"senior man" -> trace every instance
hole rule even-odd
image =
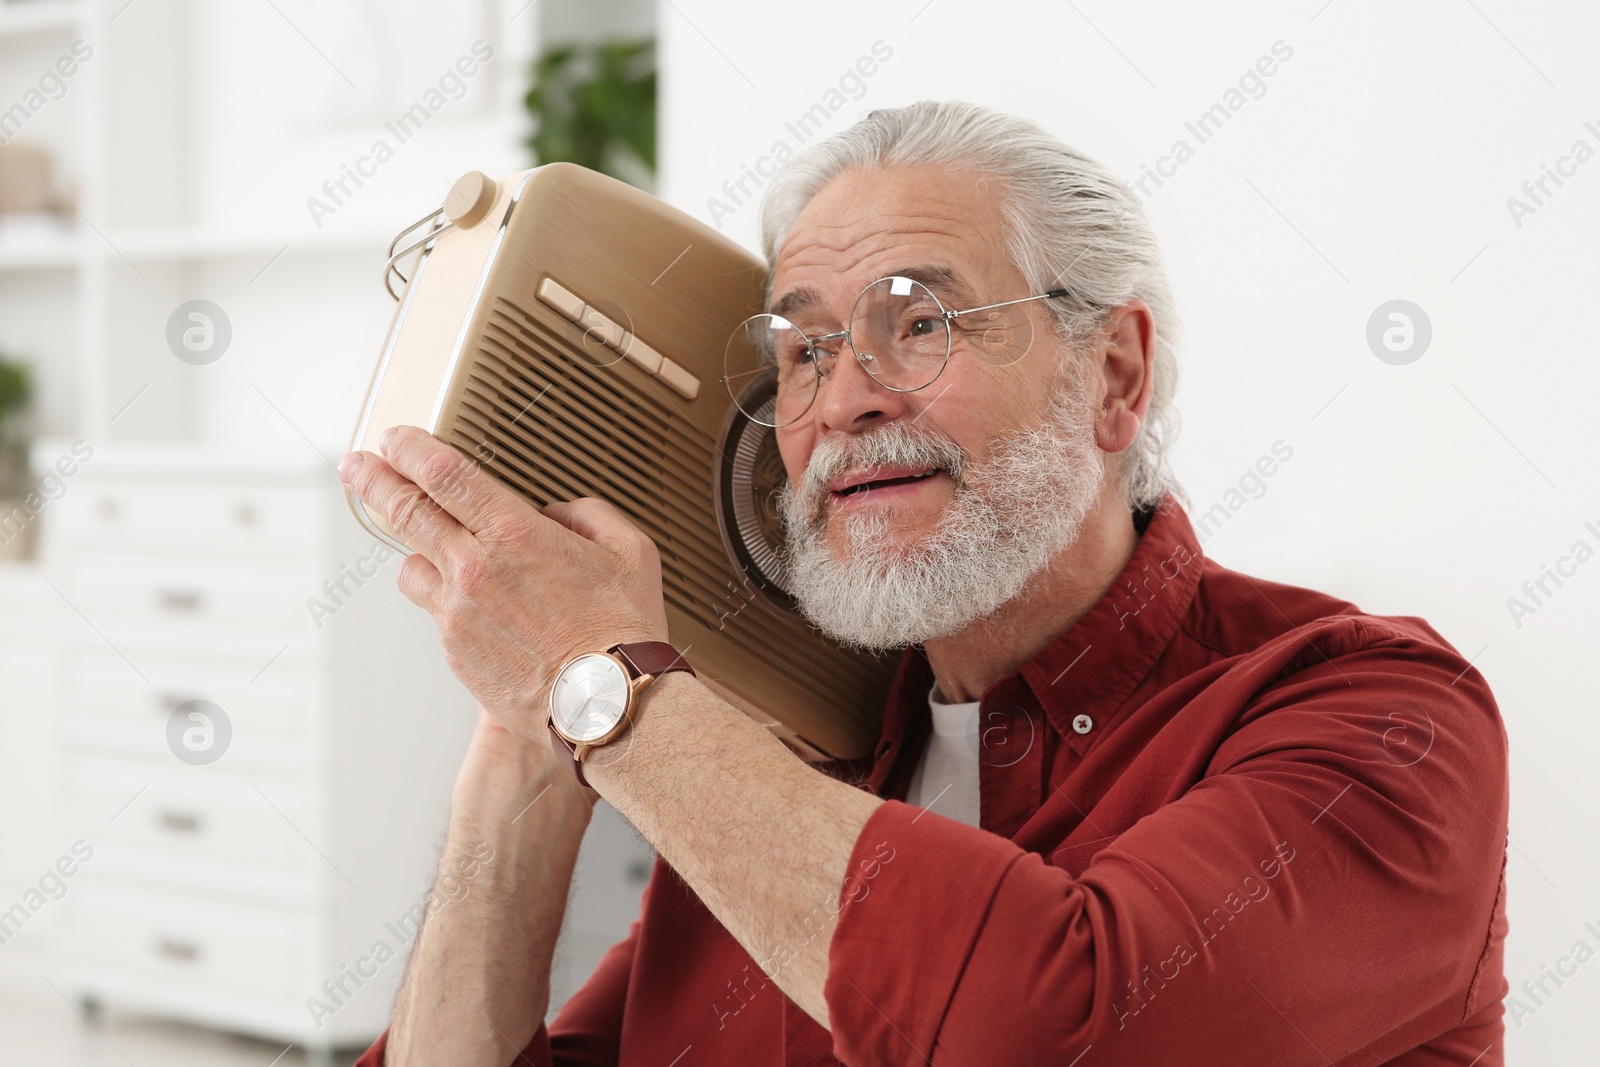
[[[621,643],[667,641],[657,548],[610,504],[590,498],[534,509],[416,427],[391,431],[377,455],[351,453],[340,471],[364,501],[391,516],[417,551],[399,571],[405,595],[434,613],[451,666],[480,701],[477,730],[457,783],[443,868],[488,843],[496,850],[466,897],[431,915],[417,940],[390,1028],[360,1064],[874,1065],[879,1064],[1501,1064],[1507,772],[1504,730],[1484,678],[1421,619],[1371,616],[1335,597],[1237,574],[1202,555],[1163,456],[1173,434],[1174,312],[1151,230],[1117,177],[1027,122],[970,105],[925,103],[879,112],[796,158],[770,186],[762,215],[773,305],[801,336],[784,424],[776,431],[789,480],[782,499],[796,597],[816,625],[854,645],[900,652],[879,746],[864,760],[809,766],[690,672],[668,671],[648,685],[618,758],[597,750],[582,788],[545,730],[553,676],[572,657]],[[597,795],[611,802],[660,854],[637,922],[546,1027],[550,969],[577,850]],[[949,356],[927,383],[897,378],[863,343],[873,288],[923,287],[951,312]]]

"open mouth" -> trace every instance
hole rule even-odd
[[[857,500],[873,495],[898,495],[923,482],[945,475],[946,472],[939,468],[931,468],[920,473],[863,482],[831,493],[833,499],[842,503],[846,501]]]

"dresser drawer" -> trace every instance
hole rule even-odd
[[[185,892],[158,892],[85,872],[72,890],[75,897],[68,937],[80,982],[159,991],[167,999],[188,994],[201,1003],[239,998],[264,1007],[299,1002],[319,984],[316,924],[310,911],[239,904]]]
[[[313,731],[322,707],[321,674],[302,657],[287,653],[263,672],[261,662],[253,659],[139,651],[138,662],[143,681],[115,651],[102,644],[73,650],[68,664],[67,715],[72,735],[80,744],[109,745],[159,758],[168,755],[166,728],[173,711],[190,700],[206,700],[218,706],[227,717],[232,736],[221,762],[305,760],[318,741]]]
[[[328,489],[315,486],[227,486],[218,484],[128,481],[79,485],[51,507],[56,541],[78,545],[113,545],[136,548],[230,552],[281,552],[316,543],[322,532],[334,483],[330,472]]]
[[[70,597],[75,606],[98,625],[103,620],[125,623],[192,626],[198,628],[234,625],[266,626],[278,629],[310,632],[315,629],[306,601],[320,594],[320,577],[310,562],[277,562],[84,553],[74,561]]]
[[[327,867],[313,842],[323,835],[312,814],[308,782],[274,774],[234,775],[214,767],[186,767],[169,754],[165,762],[80,752],[73,755],[72,786],[80,826],[103,826],[96,840],[96,870],[111,871],[159,884],[197,887],[247,895],[288,893],[303,897],[314,894]]]

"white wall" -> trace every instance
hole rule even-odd
[[[1600,560],[1588,562],[1519,627],[1506,601],[1581,540],[1600,551],[1594,402],[1600,371],[1585,314],[1595,291],[1593,239],[1600,216],[1600,160],[1587,163],[1518,227],[1506,201],[1581,140],[1600,150],[1594,57],[1600,13],[1575,1],[1520,8],[1502,0],[1391,5],[1369,0],[1118,5],[905,0],[873,5],[826,0],[776,8],[721,0],[675,0],[658,8],[662,47],[662,196],[756,248],[754,204],[725,213],[707,205],[779,141],[800,144],[785,124],[819,102],[878,40],[893,51],[822,132],[840,131],[868,109],[930,98],[963,98],[1028,116],[1134,181],[1203,113],[1280,39],[1293,54],[1148,201],[1184,317],[1177,468],[1197,514],[1217,501],[1279,439],[1294,455],[1204,546],[1223,563],[1261,576],[1323,588],[1379,613],[1422,615],[1477,664],[1495,688],[1510,734],[1513,772],[1507,973],[1514,990],[1585,937],[1584,920],[1600,921],[1597,686],[1588,661],[1600,632]],[[1511,1063],[1571,1063],[1600,1005],[1600,965],[1583,969],[1535,1014],[1507,1026]],[[1409,366],[1381,363],[1364,340],[1369,315],[1394,297],[1420,304],[1433,324],[1432,347]]]

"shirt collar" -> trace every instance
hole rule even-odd
[[[1080,753],[1114,723],[1115,716],[1170,643],[1194,600],[1204,559],[1186,513],[1169,492],[1158,505],[1123,572],[1089,612],[1021,668],[1019,673],[1037,698],[1055,729]],[[1088,714],[1094,722],[1090,732],[1081,736],[1071,726],[1078,714]]]
[[[984,704],[1022,685],[1033,695],[1056,733],[1080,755],[1114,724],[1122,706],[1176,634],[1195,597],[1204,558],[1186,513],[1169,491],[1154,509],[1134,516],[1148,522],[1130,558],[1117,579],[1087,613],[1011,675],[988,686],[983,696]],[[915,644],[904,649],[888,696],[879,743],[870,757],[870,786],[881,794],[911,772],[910,760],[900,760],[902,752],[919,752],[931,729],[927,695],[934,678],[923,648]],[[1094,723],[1088,733],[1080,734],[1071,727],[1075,716],[1086,713]]]

